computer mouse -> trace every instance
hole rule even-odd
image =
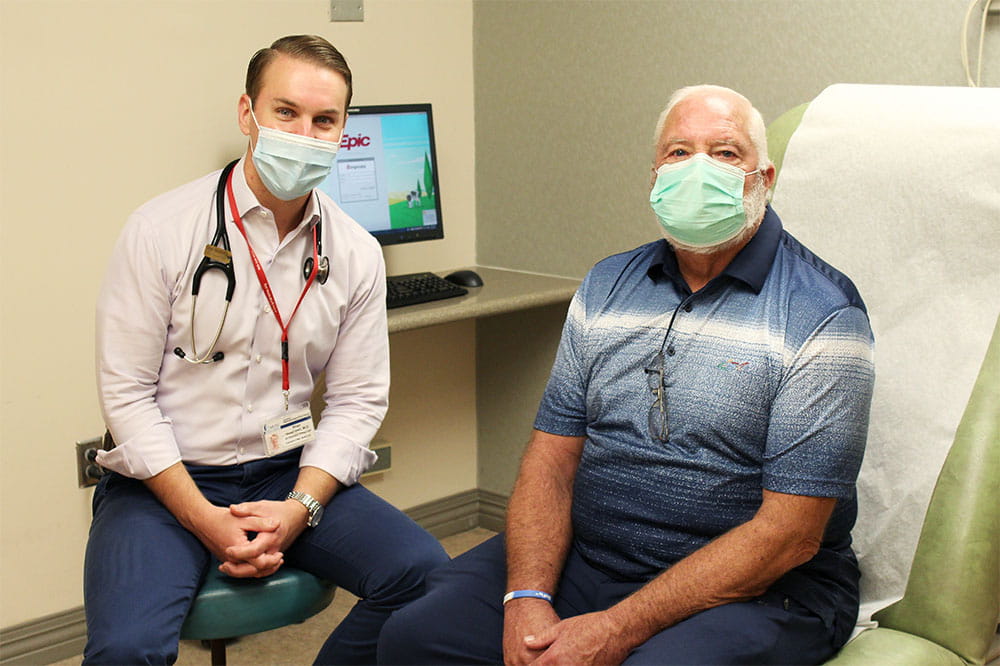
[[[479,287],[483,286],[483,281],[479,275],[474,271],[470,270],[458,270],[447,275],[444,279],[457,285],[464,287]]]

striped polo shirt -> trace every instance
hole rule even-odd
[[[545,433],[587,437],[574,485],[572,516],[575,546],[588,562],[623,580],[647,580],[719,535],[751,519],[762,502],[762,488],[781,493],[839,498],[819,555],[790,576],[809,574],[858,577],[849,538],[856,514],[855,482],[864,451],[873,381],[873,338],[864,304],[852,282],[786,233],[770,206],[757,233],[719,276],[693,295],[681,277],[673,250],[662,240],[604,259],[589,272],[570,305],[558,353],[534,426]],[[654,390],[658,388],[662,358],[663,413]]]

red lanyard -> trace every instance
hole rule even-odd
[[[306,284],[286,325],[283,321],[279,309],[263,267],[254,251],[247,235],[240,215],[237,208],[232,187],[232,172],[227,181],[228,199],[235,223],[247,245],[254,269],[263,292],[282,332],[281,343],[282,387],[286,411],[288,407],[290,382],[289,377],[288,344],[288,331],[292,321],[306,293],[311,286],[319,270],[310,271]],[[313,249],[313,267],[318,266],[317,232],[314,224],[312,231]]]

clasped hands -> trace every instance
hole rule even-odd
[[[627,657],[631,648],[622,641],[617,627],[607,612],[589,613],[561,620],[548,602],[535,599],[518,599],[507,604],[505,608],[503,646],[504,661],[507,666],[521,666],[527,664],[618,665]]]
[[[292,500],[250,502],[223,507],[212,506],[195,532],[202,542],[221,562],[219,570],[229,576],[243,578],[268,576],[276,572],[284,563],[284,552],[305,529],[308,515],[306,508],[299,502]]]

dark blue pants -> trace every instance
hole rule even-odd
[[[502,664],[503,597],[506,582],[503,535],[499,535],[428,575],[426,595],[395,614],[384,626],[378,645],[379,664]],[[665,665],[728,664],[821,664],[835,652],[830,631],[817,616],[784,595],[767,594],[757,600],[720,606],[695,615],[655,635],[632,652],[624,663]],[[615,581],[586,563],[574,549],[570,551],[553,604],[558,616],[565,618],[608,608],[641,587],[643,583]]]
[[[98,484],[94,497],[94,514],[86,554],[84,585],[88,638],[83,663],[128,664],[175,662],[181,626],[208,566],[218,566],[206,548],[171,515],[142,482],[111,473]],[[404,514],[358,484],[340,491],[330,502],[319,525],[305,531],[285,554],[285,563],[331,581],[361,599],[333,632],[317,655],[317,663],[374,663],[378,632],[391,613],[423,594],[425,573],[449,559],[437,541]],[[192,478],[209,501],[221,506],[248,501],[284,499],[298,476],[298,451],[271,458],[233,466],[187,466]]]

